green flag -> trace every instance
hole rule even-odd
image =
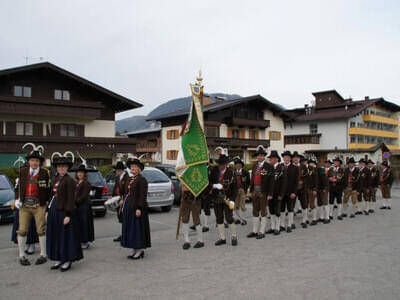
[[[208,170],[207,165],[209,158],[208,148],[204,131],[202,106],[201,101],[203,94],[203,88],[201,85],[201,77],[199,77],[198,81],[195,85],[191,85],[192,95],[192,103],[188,119],[182,131],[180,147],[177,160],[176,173],[181,182],[197,197],[208,185]]]

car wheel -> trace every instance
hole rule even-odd
[[[107,212],[107,210],[105,210],[103,211],[95,212],[95,217],[105,217],[105,216]]]
[[[161,207],[161,210],[164,212],[169,212],[171,210],[172,206],[170,204],[169,206],[165,206]]]

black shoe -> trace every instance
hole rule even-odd
[[[280,235],[280,230],[275,230],[274,233],[274,235],[277,235],[275,236]]]
[[[186,250],[190,248],[191,247],[190,243],[186,242],[185,242],[182,247],[185,251]]]
[[[350,218],[355,218],[355,216],[356,215],[352,214],[351,213]]]
[[[310,226],[313,226],[317,225],[317,221],[313,220],[312,222],[311,220]]]
[[[285,227],[281,226],[280,227],[280,231],[285,231],[287,229]]]
[[[119,236],[118,237],[113,239],[114,242],[120,242],[121,240],[121,235]]]
[[[59,262],[57,263],[50,267],[52,268],[49,269],[56,270],[54,269],[59,269],[60,267],[63,263],[64,262]]]
[[[256,239],[261,239],[265,238],[265,234],[261,233],[258,233],[256,237]]]
[[[358,211],[354,214],[357,215],[361,215],[363,213],[360,211]]]
[[[286,230],[287,234],[288,233],[292,232],[291,226],[290,228],[289,226]]]
[[[330,219],[325,219],[324,221],[323,219],[323,224],[329,224],[330,223]]]
[[[336,205],[334,205],[334,209],[337,209],[339,207]]]
[[[235,222],[236,226],[237,225],[241,224],[241,222],[238,218]]]
[[[208,232],[209,231],[209,227],[204,226],[203,228],[202,226],[202,232],[205,233],[203,232]]]
[[[215,246],[218,246],[226,244],[226,240],[219,239],[219,241],[218,239],[215,243]]]
[[[292,230],[296,229],[296,228],[295,224],[292,224],[291,227]]]
[[[35,265],[38,265],[43,264],[47,262],[47,258],[43,256],[41,256],[36,260]]]
[[[297,213],[297,214],[301,214],[302,212],[302,210],[298,210]]]
[[[224,223],[224,227],[227,228],[229,228],[229,225],[226,223]]]
[[[246,220],[242,220],[240,224],[243,225],[241,226],[247,225],[247,221]]]
[[[368,212],[370,213],[374,213],[374,210],[373,209],[369,209]]]
[[[268,230],[267,230],[265,234],[270,234],[274,233],[274,230],[270,229]]]
[[[193,248],[200,248],[204,247],[204,242],[197,241],[195,245],[194,244]]]
[[[307,223],[301,223],[302,228],[307,228]]]
[[[342,214],[342,218],[346,218],[347,216],[347,214]]]
[[[247,238],[253,238],[258,236],[257,233],[251,232],[247,235]]]
[[[306,224],[310,224],[309,219],[308,221],[307,219]]]
[[[238,245],[238,241],[236,237],[232,237],[232,238],[231,242],[232,246],[237,246]]]
[[[380,209],[387,209],[385,208],[387,207],[384,206],[380,207]]]
[[[324,219],[320,219],[322,218],[318,219],[317,223],[318,222],[323,223],[324,221]]]
[[[333,216],[330,216],[329,219],[332,220],[333,218]]]
[[[366,215],[369,215],[369,212],[368,211],[364,211],[365,216]]]
[[[389,206],[386,208],[389,210],[391,210],[391,207]]]
[[[20,258],[20,264],[24,266],[29,266],[30,264],[29,260],[24,256]]]
[[[144,251],[141,251],[139,255],[136,254],[136,252],[133,256],[132,254],[132,259],[135,260],[143,259],[144,257]]]
[[[197,226],[193,225],[189,227],[191,230],[196,231],[196,227]]]
[[[66,265],[68,266],[64,266],[64,264],[61,266],[60,271],[63,272],[68,271],[71,267],[72,263],[70,262]]]
[[[337,219],[339,220],[343,220],[343,217],[342,216],[338,216]]]

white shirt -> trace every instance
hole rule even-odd
[[[29,170],[29,174],[31,177],[37,175],[39,173],[40,167],[39,167],[35,169],[32,169],[30,166]]]

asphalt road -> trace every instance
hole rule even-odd
[[[11,225],[0,225],[0,299],[228,299],[400,299],[400,217],[399,190],[394,190],[392,211],[378,209],[375,214],[337,221],[326,225],[322,224],[306,229],[299,228],[289,234],[283,233],[279,236],[269,236],[262,240],[248,239],[244,236],[251,230],[251,224],[238,227],[239,247],[228,246],[214,247],[217,234],[215,227],[211,225],[211,232],[204,234],[206,247],[201,249],[181,250],[182,240],[176,242],[175,235],[178,208],[168,213],[154,212],[150,214],[153,247],[147,251],[145,259],[136,262],[125,258],[130,252],[111,241],[120,231],[114,214],[108,214],[105,218],[95,219],[97,239],[91,248],[84,252],[85,259],[75,264],[67,274],[50,270],[51,263],[39,266],[21,267],[18,262],[16,246],[9,241]],[[297,226],[301,219],[296,218]],[[30,258],[32,262],[37,254]],[[195,239],[194,232],[190,236]]]

